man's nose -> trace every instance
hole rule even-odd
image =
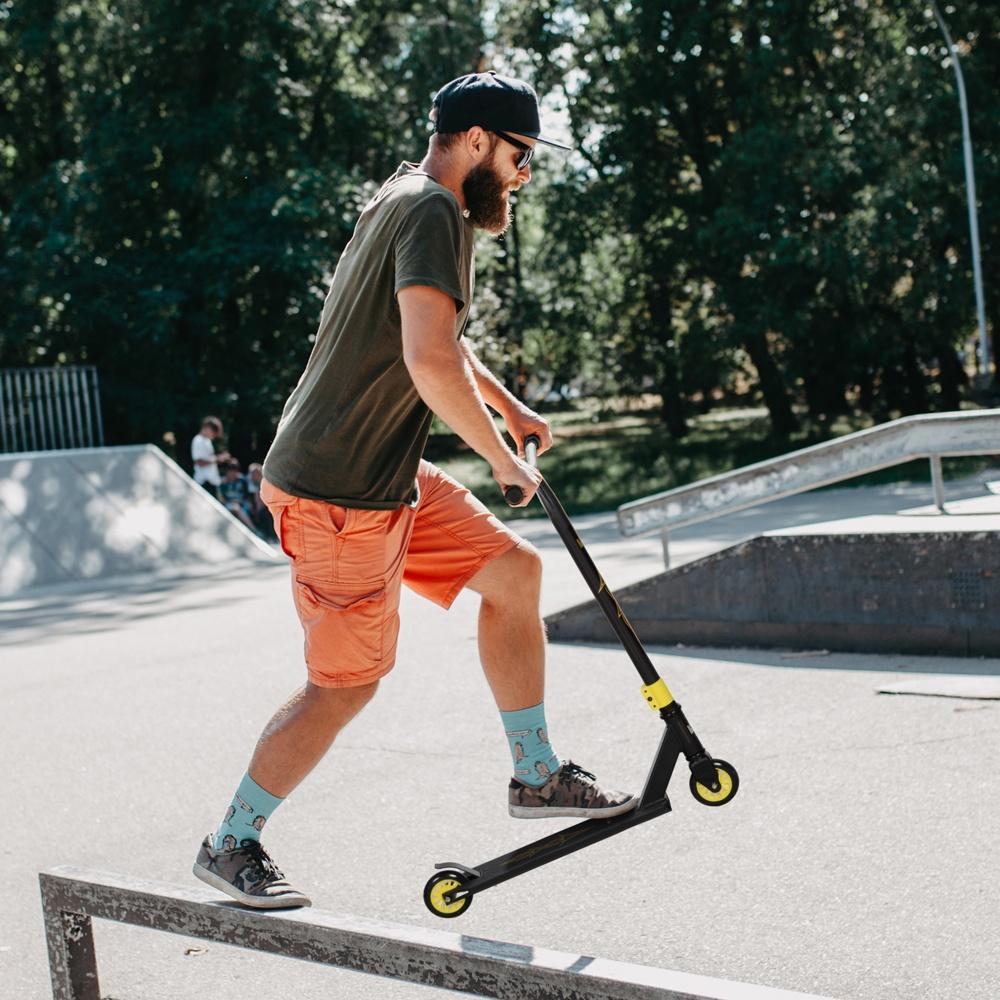
[[[529,164],[522,168],[518,172],[518,176],[522,184],[530,182],[531,178],[531,168]]]

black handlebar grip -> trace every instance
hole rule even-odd
[[[520,486],[510,486],[504,488],[504,498],[508,505],[512,507],[516,507],[522,502],[524,493]]]
[[[504,497],[509,506],[516,507],[522,502],[524,495],[523,490],[517,486],[510,486],[504,488]],[[540,437],[534,433],[525,438],[523,443],[526,455],[529,444],[537,448],[540,444]]]

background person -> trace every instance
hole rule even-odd
[[[241,473],[240,462],[231,457],[224,467],[224,473],[218,489],[221,501],[229,512],[256,534],[258,533],[251,516],[251,507],[250,496],[246,479]]]
[[[223,424],[216,416],[206,416],[203,420],[199,433],[194,436],[191,445],[191,454],[194,480],[213,496],[218,498],[218,488],[221,482],[219,464],[228,462],[230,458],[228,452],[216,453],[213,442],[223,434]]]
[[[270,541],[275,539],[272,516],[266,505],[261,498],[261,486],[263,478],[263,471],[261,463],[252,463],[248,468],[246,480],[249,495],[250,515],[256,527],[265,539]]]

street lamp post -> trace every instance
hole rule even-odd
[[[956,77],[960,103],[963,137],[963,145],[971,246],[979,335],[979,371],[983,383],[989,380],[991,361],[990,343],[987,336],[980,252],[973,157],[966,93],[958,52],[935,0],[930,0],[934,15],[945,38]]]

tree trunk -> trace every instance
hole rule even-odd
[[[743,343],[757,371],[760,386],[770,417],[773,432],[780,436],[787,436],[800,429],[800,422],[792,410],[790,397],[782,375],[768,348],[765,337],[761,332],[745,336]]]

